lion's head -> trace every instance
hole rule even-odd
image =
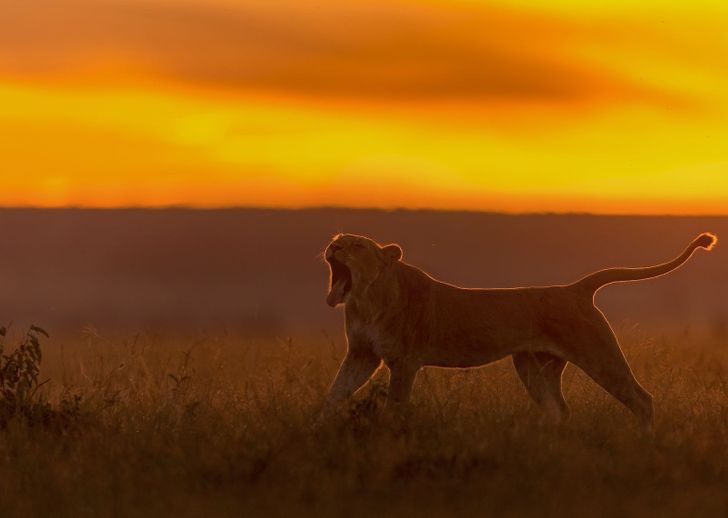
[[[351,294],[361,294],[379,278],[388,266],[400,260],[402,256],[402,250],[397,244],[382,246],[367,237],[349,234],[338,234],[332,241],[325,250],[325,259],[330,268],[330,284],[327,303],[332,307],[346,302]]]

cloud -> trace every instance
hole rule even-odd
[[[104,71],[115,66],[182,83],[243,91],[268,92],[305,97],[369,101],[528,101],[562,103],[618,101],[662,102],[667,94],[654,91],[616,73],[578,58],[573,51],[575,22],[483,7],[387,2],[302,2],[295,0],[247,1],[235,7],[216,4],[151,1],[42,0],[31,2],[1,1],[3,15],[0,21],[0,75],[53,78],[91,72],[103,76]]]

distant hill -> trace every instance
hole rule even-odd
[[[0,209],[0,321],[36,322],[59,332],[75,333],[86,325],[111,333],[170,327],[181,329],[226,328],[236,332],[282,335],[315,332],[341,333],[341,313],[324,304],[328,272],[318,255],[333,234],[340,231],[366,234],[382,242],[397,242],[404,248],[405,259],[443,280],[468,287],[501,287],[569,283],[596,269],[611,266],[642,266],[664,261],[677,255],[697,233],[710,229],[725,241],[712,254],[698,253],[685,268],[663,279],[606,288],[598,297],[599,304],[617,326],[628,324],[676,328],[699,327],[728,333],[728,218],[670,217],[621,217],[574,215],[510,215],[460,212],[323,209],[301,210],[74,210]]]

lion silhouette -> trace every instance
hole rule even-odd
[[[680,256],[667,263],[643,268],[612,268],[598,271],[572,284],[555,286],[500,289],[475,289],[458,287],[435,279],[416,267],[403,261],[401,248],[395,244],[382,246],[367,237],[349,234],[338,234],[325,250],[325,259],[330,269],[330,284],[327,302],[330,306],[344,305],[348,350],[329,392],[324,412],[329,412],[359,389],[384,362],[391,372],[386,407],[395,410],[408,401],[417,372],[424,366],[463,368],[481,366],[511,355],[517,372],[530,396],[551,420],[561,421],[570,414],[561,389],[562,372],[569,361],[577,366],[633,413],[646,428],[652,428],[653,412],[652,395],[636,380],[604,315],[594,304],[594,295],[601,288],[612,283],[638,281],[662,276],[682,266],[699,247],[710,251],[718,241],[714,234],[704,233],[697,237]]]

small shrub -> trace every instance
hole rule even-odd
[[[22,341],[16,349],[9,353],[5,353],[5,340],[8,330],[4,327],[0,328],[0,425],[5,426],[12,418],[22,418],[31,424],[46,421],[53,415],[53,411],[48,403],[39,396],[38,389],[48,381],[39,382],[40,366],[43,357],[40,342],[41,335],[49,339],[48,333],[40,327],[31,326]]]

